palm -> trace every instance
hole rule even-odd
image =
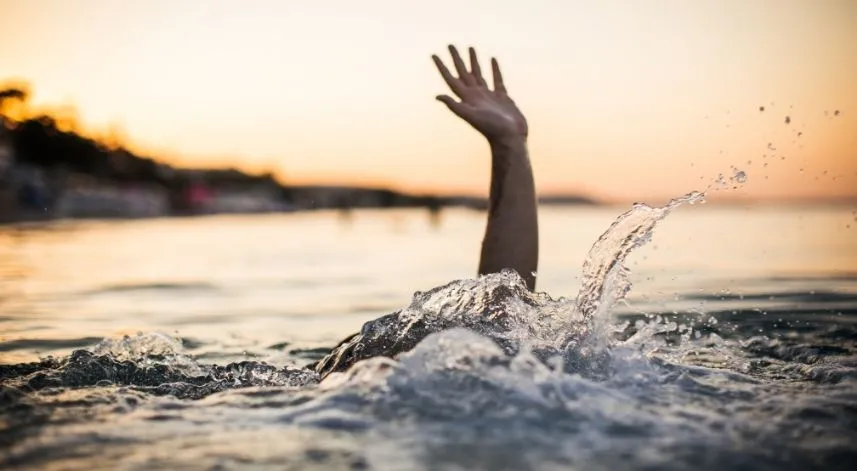
[[[507,94],[497,61],[492,58],[492,66],[494,89],[489,88],[482,74],[474,48],[469,48],[471,68],[469,72],[455,47],[451,46],[449,48],[459,78],[454,77],[443,63],[436,55],[433,58],[443,78],[460,101],[446,95],[438,96],[437,99],[443,102],[457,115],[469,123],[490,139],[520,136],[526,137],[528,132],[526,120],[511,98]]]

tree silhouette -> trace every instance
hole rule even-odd
[[[166,189],[174,210],[182,207],[183,195],[192,182],[199,182],[212,187],[217,191],[264,191],[283,201],[295,201],[298,192],[326,191],[283,186],[271,171],[251,175],[235,168],[219,169],[206,168],[180,169],[154,159],[137,155],[124,145],[125,133],[120,125],[114,123],[105,135],[85,135],[78,131],[76,110],[70,105],[46,111],[36,111],[28,106],[30,95],[30,85],[8,82],[0,85],[0,126],[6,125],[7,137],[12,143],[16,163],[50,170],[55,182],[62,182],[69,173],[87,175],[104,184],[133,184],[156,185]],[[412,196],[381,188],[360,188],[350,192],[339,204],[345,206],[353,206],[370,194],[380,207],[426,206],[436,208],[446,204],[446,200]],[[57,183],[61,188],[65,183]]]
[[[30,94],[28,87],[21,85],[15,86],[6,86],[0,89],[0,115],[7,116],[14,118],[17,113],[15,112],[26,106]]]

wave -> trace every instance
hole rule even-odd
[[[155,282],[153,283],[131,283],[107,285],[81,293],[84,295],[90,295],[137,292],[154,291],[163,291],[167,290],[174,291],[216,291],[220,289],[214,284],[203,282]]]

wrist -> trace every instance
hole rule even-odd
[[[522,148],[526,148],[527,142],[527,136],[523,135],[505,135],[507,136],[491,137],[487,138],[491,147],[493,148],[514,150]]]

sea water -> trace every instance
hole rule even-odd
[[[702,194],[690,194],[662,206],[635,205],[631,208],[545,208],[541,213],[543,241],[538,293],[528,293],[514,272],[471,278],[485,215],[465,210],[444,212],[439,228],[421,211],[357,212],[348,218],[326,213],[113,222],[70,222],[4,229],[0,258],[0,467],[8,468],[73,469],[611,469],[850,469],[857,457],[857,242],[853,207],[729,207],[681,205],[701,202]],[[322,380],[305,367],[364,322],[396,310],[408,316],[466,316],[489,309],[507,312],[514,327],[505,331],[452,329],[433,334],[396,359],[376,357]]]

